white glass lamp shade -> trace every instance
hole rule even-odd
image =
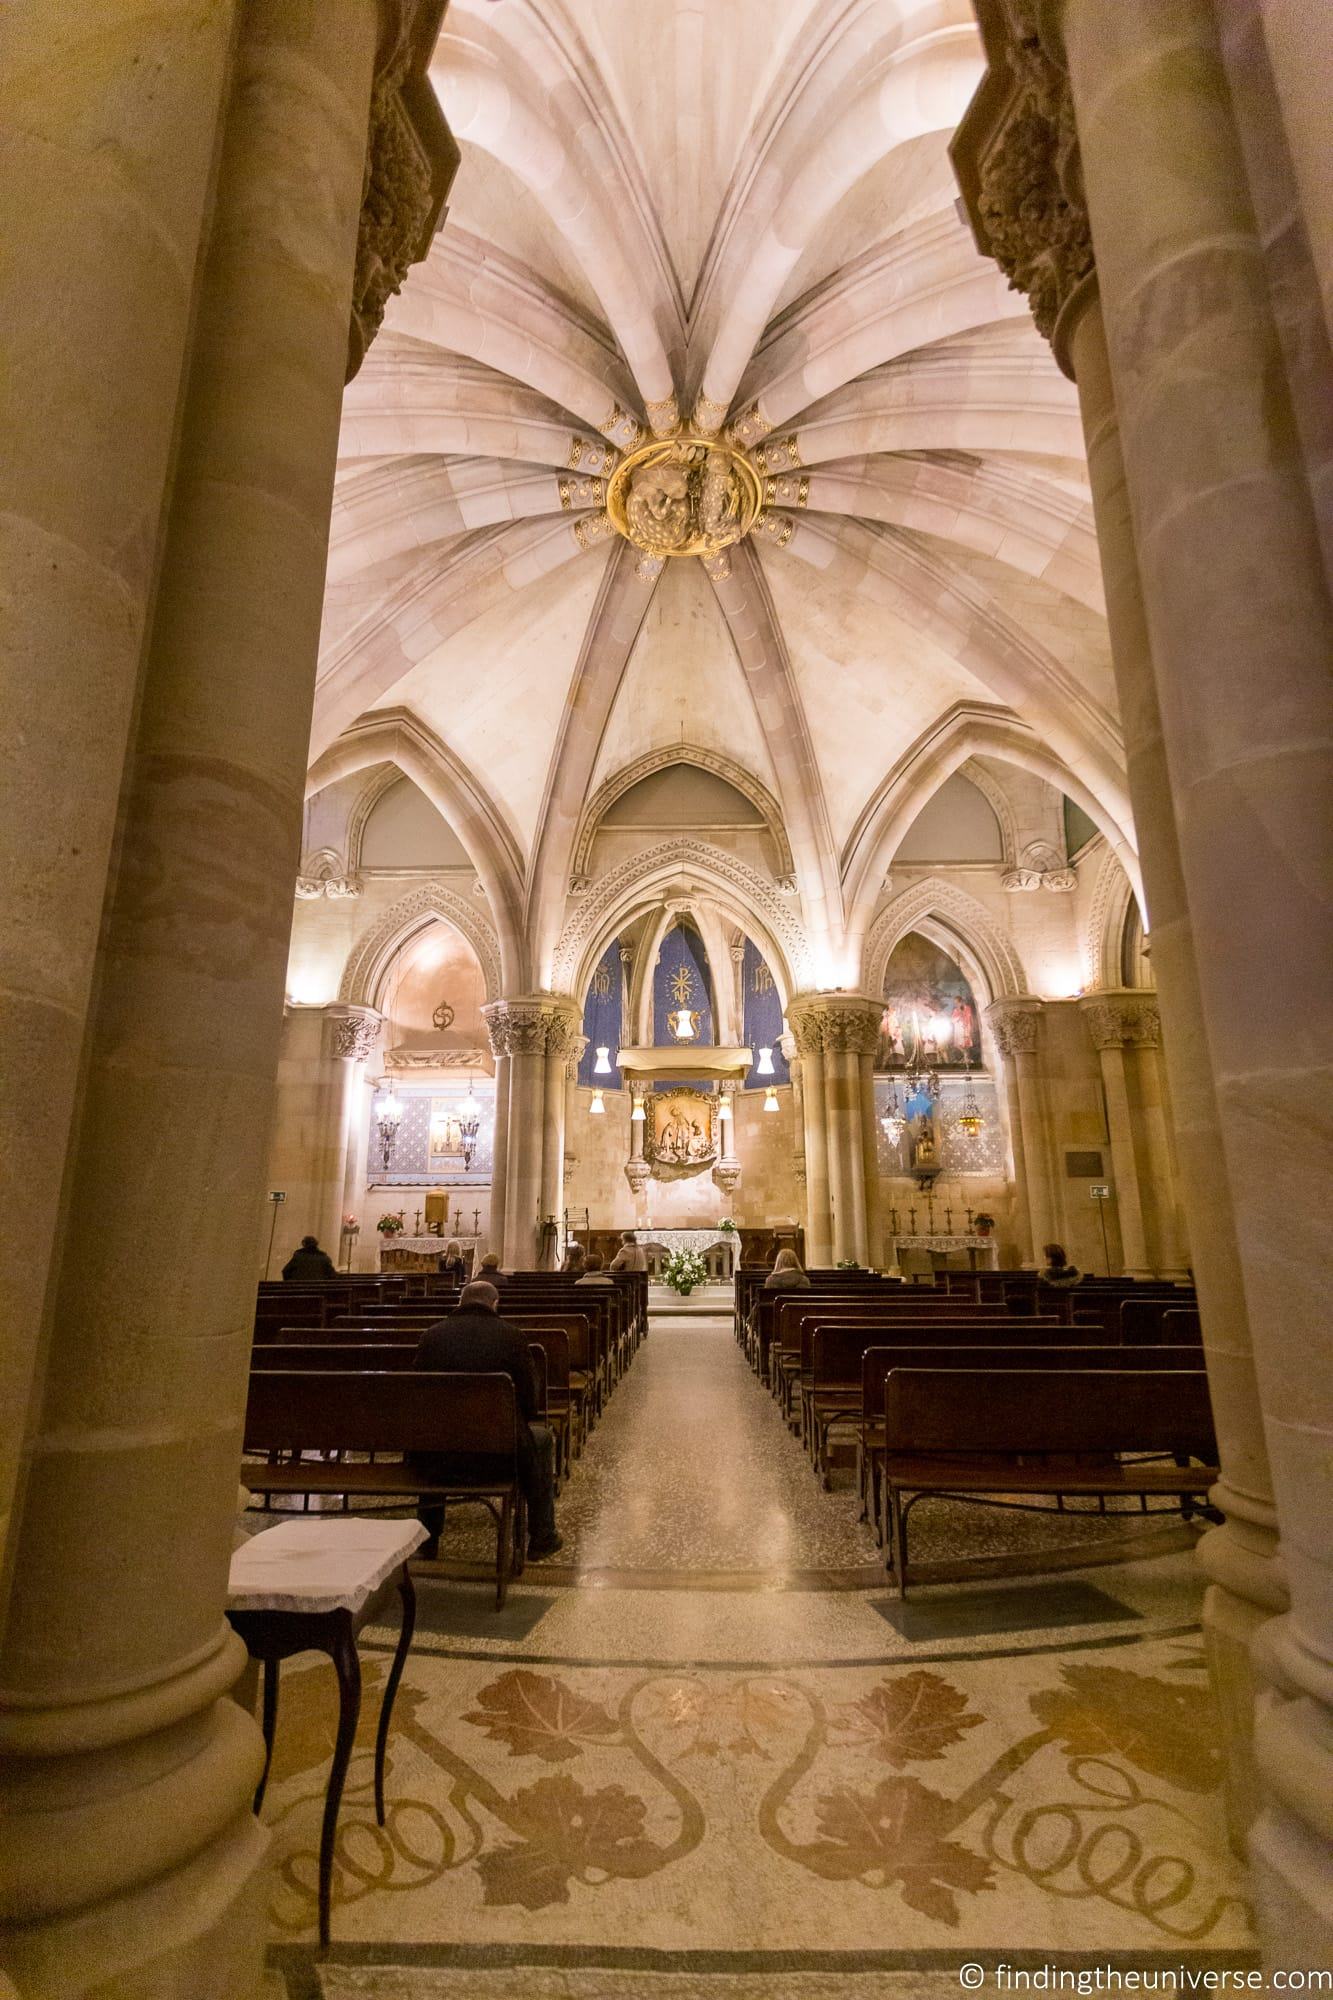
[[[761,1047],[758,1052],[758,1059],[755,1072],[760,1075],[775,1075],[775,1066],[773,1060],[773,1051],[771,1047]]]
[[[593,1094],[589,1107],[589,1115],[605,1115],[605,1105],[602,1091],[598,1088]]]
[[[718,1109],[718,1116],[720,1121],[730,1120],[732,1116],[732,1106],[731,1097],[727,1095],[720,1098]]]
[[[765,1113],[776,1113],[781,1109],[775,1088],[769,1087],[765,1094],[763,1109]]]
[[[611,1066],[608,1046],[599,1046],[596,1050],[596,1054],[593,1073],[597,1075],[611,1075]]]

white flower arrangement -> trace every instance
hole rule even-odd
[[[707,1270],[704,1259],[697,1251],[682,1249],[669,1252],[663,1267],[663,1281],[682,1296],[687,1296],[695,1287],[704,1285],[707,1280]]]

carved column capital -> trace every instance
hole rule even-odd
[[[369,126],[355,263],[346,380],[354,378],[382,321],[388,299],[400,289],[412,264],[427,256],[461,157],[429,80],[429,66],[440,32],[445,0],[379,0],[380,31],[369,113]]]
[[[1126,1045],[1156,1047],[1160,1039],[1160,1018],[1155,997],[1132,988],[1094,993],[1080,1001],[1080,1009],[1087,1023],[1094,1046],[1099,1050],[1121,1047]]]
[[[985,1017],[1001,1054],[1006,1057],[1035,1053],[1040,1019],[1045,1004],[1036,996],[1012,996],[993,1001],[985,1011]]]
[[[349,1007],[326,1016],[326,1052],[334,1059],[363,1061],[369,1059],[378,1047],[383,1018],[376,1010],[362,1007]]]
[[[978,9],[989,67],[950,145],[951,158],[978,247],[1000,265],[1012,287],[1026,294],[1038,329],[1051,340],[1062,309],[1095,267],[1071,92],[1058,29],[1059,7],[1048,0],[992,0]]]
[[[839,993],[797,995],[788,1007],[788,1022],[798,1055],[821,1052],[836,1054],[872,1055],[876,1052],[884,1003],[863,993]]]
[[[562,1061],[569,1057],[579,1036],[581,1017],[574,1002],[557,996],[541,994],[496,1000],[482,1007],[493,1056],[551,1055]]]

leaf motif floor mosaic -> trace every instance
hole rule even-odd
[[[331,1960],[313,1954],[317,1835],[335,1707],[328,1666],[295,1661],[284,1673],[274,1770],[264,1814],[276,1841],[271,1915],[275,1974],[299,2000],[629,2000],[907,2000],[957,1987],[960,1960],[1067,1953],[1080,1963],[1124,1953],[1140,1962],[1255,1962],[1243,1881],[1224,1840],[1218,1736],[1197,1627],[1200,1582],[1184,1554],[1086,1571],[1106,1610],[1061,1628],[1061,1583],[1048,1629],[975,1631],[917,1644],[878,1615],[886,1591],[801,1589],[786,1566],[804,1526],[772,1522],[788,1477],[753,1474],[761,1416],[780,1458],[788,1443],[776,1411],[757,1390],[729,1534],[770,1533],[776,1588],[754,1589],[749,1572],[695,1591],[681,1572],[660,1588],[608,1587],[602,1566],[558,1588],[534,1568],[497,1621],[476,1590],[422,1572],[420,1624],[395,1711],[383,1830],[373,1812],[371,1744],[393,1635],[373,1627],[364,1637],[365,1705],[338,1834]],[[618,1392],[599,1437],[616,1445],[596,1481],[602,1500],[584,1524],[590,1544],[637,1554],[654,1501],[671,1514],[682,1486],[720,1489],[721,1473],[683,1463],[694,1387],[673,1440],[668,1400],[640,1395],[637,1418],[610,1429],[647,1355]],[[637,1465],[640,1510],[628,1524],[609,1518]],[[750,1384],[733,1376],[719,1407],[743,1408]],[[701,1522],[692,1553],[711,1560],[715,1522]],[[814,1509],[834,1503],[799,1462]],[[724,1417],[712,1426],[720,1464],[732,1440]]]

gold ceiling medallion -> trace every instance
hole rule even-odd
[[[763,502],[762,480],[747,452],[728,440],[688,432],[648,443],[631,452],[616,469],[607,486],[606,504],[614,528],[649,556],[712,556],[740,541],[752,529]]]

